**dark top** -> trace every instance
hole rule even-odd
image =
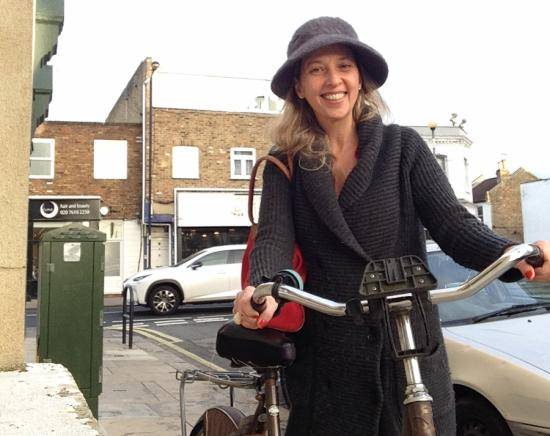
[[[343,302],[357,296],[364,268],[369,260],[414,254],[426,260],[424,226],[445,252],[462,265],[479,270],[495,260],[511,242],[496,235],[473,216],[458,202],[446,177],[426,144],[413,129],[392,125],[384,126],[380,118],[376,117],[358,126],[359,160],[347,179],[338,198],[334,190],[332,175],[328,165],[315,171],[316,163],[309,158],[296,156],[292,183],[271,164],[266,165],[256,245],[251,255],[251,284],[258,284],[263,276],[269,277],[279,270],[291,267],[293,244],[295,239],[302,251],[308,271],[305,289],[324,297]],[[400,414],[405,382],[402,364],[392,360],[381,312],[373,309],[360,328],[347,318],[335,318],[307,310],[305,327],[295,336],[298,353],[297,360],[287,373],[292,408],[287,431],[287,435],[354,435],[399,434],[401,426]],[[432,334],[439,344],[431,356],[421,360],[423,380],[434,400],[434,416],[439,435],[454,434],[454,401],[437,309],[429,305],[427,314]],[[508,279],[518,279],[518,271],[508,273]],[[413,316],[414,329],[421,332],[418,320]]]

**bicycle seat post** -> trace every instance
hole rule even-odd
[[[277,390],[278,368],[268,368],[262,375],[265,381],[264,383],[265,401],[265,409],[267,414],[268,432],[268,436],[281,436],[280,427],[280,423],[279,404]]]

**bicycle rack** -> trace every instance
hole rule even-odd
[[[135,302],[133,288],[130,286],[125,286],[123,292],[122,319],[122,344],[126,344],[127,324],[129,324],[128,335],[128,345],[130,349],[132,349],[133,343],[133,334],[134,316]]]

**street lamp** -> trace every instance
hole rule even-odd
[[[151,64],[151,75],[145,80],[144,85],[149,84],[148,115],[148,124],[149,128],[148,133],[148,155],[147,159],[148,163],[147,174],[148,172],[147,195],[148,204],[147,213],[147,222],[144,252],[144,268],[151,268],[151,252],[152,202],[152,177],[153,155],[153,79],[153,73],[159,68],[160,63],[154,60]]]

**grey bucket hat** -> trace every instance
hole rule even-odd
[[[296,73],[296,69],[302,60],[315,51],[323,47],[335,44],[343,44],[351,48],[362,71],[378,87],[382,86],[388,76],[388,66],[382,55],[372,48],[361,42],[352,26],[344,20],[334,17],[320,17],[308,21],[299,27],[295,32],[288,46],[286,62],[281,66],[272,79],[271,88],[274,93],[281,98],[285,99],[290,88],[294,85],[293,81]]]

